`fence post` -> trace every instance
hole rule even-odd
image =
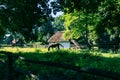
[[[11,53],[9,53],[8,56],[8,80],[14,80],[13,75],[13,57]]]

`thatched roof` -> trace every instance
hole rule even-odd
[[[72,43],[76,46],[80,46],[78,42],[75,40],[71,40]]]
[[[63,34],[64,32],[59,31],[57,32],[52,36],[50,38],[48,41],[49,42],[53,42],[51,43],[58,42],[67,41],[69,40],[65,40],[63,37]]]

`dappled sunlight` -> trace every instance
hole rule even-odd
[[[25,48],[13,47],[4,47],[6,48],[3,48],[0,50],[12,52],[14,53],[19,52],[35,52],[35,48]]]
[[[100,54],[104,57],[106,57],[110,58],[108,57],[113,58],[120,58],[120,54],[119,53],[117,54],[112,53],[114,54],[109,53],[111,54],[107,53],[109,54],[104,53]]]
[[[120,58],[120,52],[116,53],[108,52],[108,53],[97,51],[93,51],[89,52],[93,55],[96,55],[107,58]]]
[[[12,52],[14,53],[19,52],[39,52],[44,51],[42,52],[47,52],[47,49],[45,48],[26,48],[14,47],[4,47],[6,48],[1,48],[0,50]]]
[[[120,80],[120,23],[120,0],[1,0],[0,3],[0,43],[0,80],[94,80]],[[103,77],[111,78],[112,79],[107,79]]]
[[[67,49],[55,50],[57,49],[49,51],[48,50],[47,48],[27,48],[13,47],[3,47],[5,48],[0,48],[0,50],[5,51],[16,53],[20,52],[24,53],[25,52],[36,52],[40,53],[38,52],[48,53],[52,53],[57,51],[61,53],[63,52],[63,53],[67,52],[77,54],[81,54],[79,53],[84,54],[90,54],[94,56],[99,56],[109,58],[120,58],[120,52],[116,53],[110,53],[112,52],[108,53],[104,53],[99,51],[92,51],[85,49],[80,50],[74,49]]]

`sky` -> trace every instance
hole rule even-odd
[[[64,12],[60,11],[56,13],[56,14],[55,16],[52,11],[51,15],[54,17],[57,17],[63,14],[63,13]],[[6,8],[5,5],[0,5],[0,8]],[[55,1],[53,0],[49,0],[51,1],[48,3],[50,6],[50,2]]]
[[[63,13],[64,12],[60,11],[56,13],[56,15],[53,14],[53,12],[51,13],[53,17],[57,17],[63,14]],[[50,5],[52,5],[49,3],[55,0],[49,0],[51,1],[47,3]]]
[[[57,17],[64,14],[63,13],[62,11],[58,12],[57,12],[55,16],[52,12],[52,16],[54,17]]]

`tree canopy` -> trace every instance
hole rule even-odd
[[[118,43],[119,46],[120,40],[120,22],[119,24],[120,18],[120,1],[118,0],[57,0],[55,1],[61,5],[63,10],[65,13],[63,17],[64,21],[65,20],[64,24],[66,28],[65,33],[66,31],[65,36],[70,38],[72,39],[76,38],[75,39],[82,37],[83,37],[85,41],[89,44],[89,40],[90,42],[91,40],[98,44],[102,44],[102,43],[106,45],[107,43],[108,45],[108,46],[112,44],[115,45]]]
[[[53,24],[55,31],[61,31],[65,30],[64,21],[62,18],[62,16],[57,16],[59,17],[56,17],[53,23]]]
[[[51,22],[53,19],[51,14],[52,12],[56,15],[57,11],[63,11],[64,13],[64,15],[62,17],[56,18],[54,24],[58,30],[64,30],[63,25],[61,25],[64,21],[65,32],[65,36],[69,35],[69,38],[72,39],[78,39],[82,36],[88,45],[90,40],[91,42],[91,40],[96,43],[102,43],[106,42],[113,43],[118,43],[120,38],[120,22],[119,24],[120,18],[120,1],[118,0],[50,0],[52,1],[46,0],[0,0],[0,25],[1,29],[0,31],[2,32],[0,35],[3,35],[6,31],[17,32],[22,33],[26,38],[27,39],[31,40],[36,37],[39,37],[39,41],[43,35],[45,36],[51,34],[53,34],[54,29],[52,26]],[[33,30],[37,31],[42,31],[37,35],[33,34]],[[41,27],[42,29],[41,30],[37,30],[36,26],[38,27],[43,26]]]
[[[50,22],[48,21],[52,20],[51,11],[51,9],[48,3],[50,1],[48,0],[0,0],[0,27],[2,28],[1,32],[5,33],[7,31],[13,32],[13,33],[17,32],[22,34],[27,38],[25,39],[31,40],[32,36],[34,36],[32,32],[32,31],[35,27],[36,26],[40,27],[41,26],[45,23]],[[3,35],[2,33],[1,35]]]

